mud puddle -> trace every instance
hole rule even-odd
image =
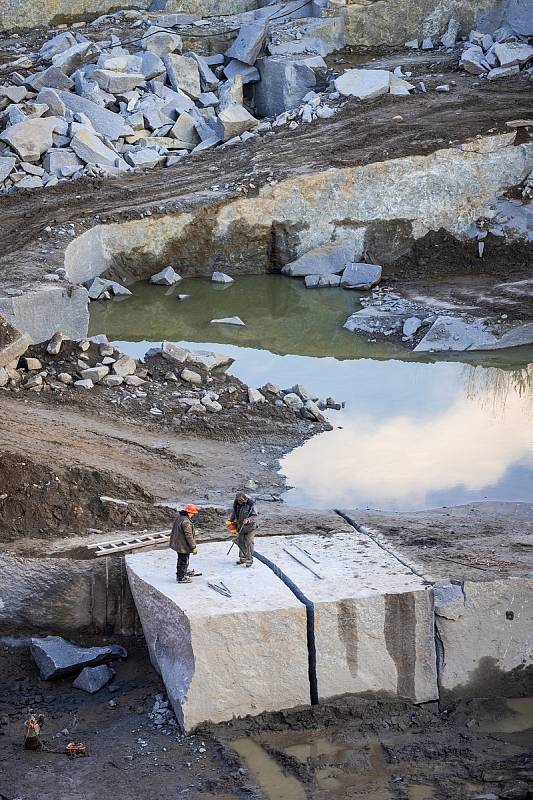
[[[526,502],[533,500],[533,439],[526,434],[533,420],[533,348],[449,357],[418,357],[391,343],[372,343],[341,328],[348,315],[358,307],[358,294],[334,290],[306,290],[301,282],[276,275],[242,277],[225,289],[205,279],[188,279],[169,289],[142,283],[133,285],[133,296],[121,302],[91,304],[91,334],[105,333],[124,350],[139,358],[155,343],[165,339],[196,348],[228,353],[235,359],[230,371],[249,385],[259,387],[271,380],[285,389],[300,381],[319,397],[346,402],[343,410],[327,412],[333,430],[314,437],[282,459],[281,469],[291,487],[284,499],[291,505],[318,508],[337,506],[399,510],[414,510],[486,500]],[[209,324],[212,319],[238,315],[246,327]],[[177,294],[190,294],[188,300],[178,301]]]
[[[408,764],[388,764],[383,744],[376,740],[347,743],[337,741],[314,732],[304,733],[291,732],[278,734],[267,734],[253,738],[245,737],[232,741],[231,746],[241,757],[268,800],[304,800],[309,797],[324,800],[340,800],[345,797],[375,800],[389,800],[397,795],[396,784],[402,783],[403,795],[409,800],[432,800],[436,791],[431,783],[413,782],[421,777],[409,779],[408,774],[421,771],[420,765]],[[302,766],[294,767],[295,761]]]
[[[506,705],[510,713],[496,720],[492,720],[482,723],[479,727],[481,731],[496,733],[518,733],[533,728],[533,697],[527,697],[523,698],[514,698],[506,700]]]

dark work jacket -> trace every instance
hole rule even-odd
[[[234,500],[232,512],[230,519],[231,521],[236,523],[237,527],[240,528],[244,519],[249,518],[251,522],[255,524],[257,521],[257,511],[253,499],[247,496],[245,503],[240,505]]]
[[[195,529],[193,524],[187,513],[180,511],[177,516],[174,522],[170,537],[169,547],[178,553],[189,554],[196,548],[195,533]]]

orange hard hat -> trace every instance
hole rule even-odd
[[[183,510],[188,513],[191,514],[197,514],[198,512],[198,508],[193,504],[188,504],[186,505],[185,505]]]

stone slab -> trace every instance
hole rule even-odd
[[[203,574],[188,584],[178,585],[175,579],[176,555],[171,549],[127,556],[126,562],[130,584],[154,666],[161,674],[177,718],[184,729],[189,730],[206,721],[217,722],[229,720],[234,717],[307,705],[310,701],[305,608],[285,585],[265,566],[258,562],[250,569],[236,566],[236,547],[228,557],[228,541],[201,545],[197,556],[191,558],[191,566]],[[232,593],[231,598],[223,597],[207,585],[223,581]]]
[[[117,645],[85,648],[68,641],[59,636],[48,636],[42,638],[32,637],[30,647],[31,653],[43,680],[53,680],[67,675],[79,673],[85,667],[96,666],[118,658],[127,658],[127,650]]]
[[[342,272],[349,263],[353,261],[356,254],[356,242],[354,237],[349,239],[329,243],[313,249],[282,268],[282,273],[292,277],[304,277],[314,275],[329,275]]]
[[[482,582],[466,581],[462,584],[462,602],[458,603],[457,596],[450,596],[449,603],[439,602],[436,608],[436,626],[441,644],[439,656],[439,683],[442,696],[489,696],[493,693],[501,695],[530,692],[533,685],[533,575],[529,577],[512,578]]]
[[[256,542],[257,550],[280,568],[314,606],[317,686],[319,699],[326,699],[347,693],[384,692],[410,699],[416,702],[427,702],[437,699],[437,683],[434,639],[433,596],[425,581],[367,536],[354,531],[333,536],[315,536],[265,537]],[[318,563],[308,558],[295,545],[311,553]],[[295,562],[294,556],[304,562],[307,567]],[[318,578],[310,571],[309,567],[323,577]]]

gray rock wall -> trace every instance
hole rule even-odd
[[[329,13],[336,15],[344,13],[346,21],[346,40],[348,44],[367,47],[380,46],[403,46],[406,41],[417,37],[436,36],[445,32],[449,20],[452,16],[461,22],[463,32],[469,32],[479,15],[498,8],[502,4],[496,0],[415,0],[333,0]]]
[[[123,558],[107,558],[83,561],[64,558],[52,559],[24,558],[2,555],[0,559],[0,635],[27,633],[53,633],[68,636],[89,633],[111,633],[133,635],[140,632],[140,625],[129,587]]]
[[[86,19],[91,19],[108,12],[125,8],[145,10],[150,7],[152,0],[128,0],[122,3],[118,0],[43,0],[39,2],[32,0],[0,0],[0,30],[24,29]],[[257,0],[167,0],[165,12],[176,12],[193,13],[203,16],[211,16],[244,12],[257,8]]]

